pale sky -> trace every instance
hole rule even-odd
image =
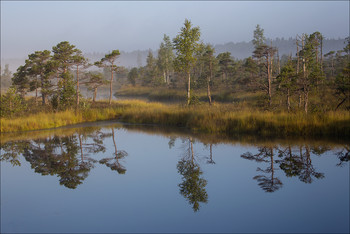
[[[62,41],[68,41],[84,52],[106,52],[116,49],[126,51],[152,49],[158,49],[164,33],[174,38],[184,23],[185,18],[190,19],[194,26],[199,26],[201,30],[201,38],[205,43],[220,44],[230,42],[251,41],[255,27],[258,23],[265,31],[265,37],[270,38],[282,37],[286,38],[294,37],[298,34],[306,33],[310,34],[318,30],[327,38],[344,38],[349,36],[349,1],[204,1],[80,1],[1,1],[1,58],[22,58],[35,51],[48,49]]]

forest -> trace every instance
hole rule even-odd
[[[50,50],[36,51],[29,55],[24,64],[20,66],[14,74],[9,71],[8,66],[1,70],[1,81],[9,83],[10,88],[2,92],[0,108],[1,128],[3,132],[46,128],[81,122],[108,119],[119,119],[123,121],[137,123],[152,123],[187,127],[194,130],[229,133],[245,132],[272,135],[320,135],[349,136],[350,120],[350,37],[346,38],[343,50],[324,52],[324,36],[318,31],[308,34],[296,35],[296,54],[281,54],[276,46],[267,40],[263,29],[258,24],[253,32],[252,42],[255,49],[250,57],[239,59],[229,52],[216,53],[214,46],[201,40],[201,30],[186,19],[177,36],[172,39],[165,34],[155,56],[150,49],[144,66],[128,68],[117,65],[121,53],[118,49],[112,50],[97,61],[91,62],[84,56],[83,52],[67,41],[60,42]],[[119,99],[141,99],[145,101],[133,101],[113,100],[113,96]],[[105,95],[106,99],[98,98]]]

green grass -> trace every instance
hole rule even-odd
[[[328,112],[322,114],[312,114],[306,115],[302,113],[270,112],[264,111],[260,111],[232,104],[215,104],[211,106],[205,104],[194,106],[188,106],[177,104],[166,104],[133,100],[116,101],[110,106],[105,102],[99,102],[93,105],[90,109],[81,111],[77,113],[73,110],[69,110],[56,113],[44,113],[32,114],[28,116],[9,119],[1,119],[1,132],[7,132],[24,131],[31,130],[53,128],[72,124],[102,120],[110,120],[114,119],[125,122],[139,124],[153,124],[178,127],[183,127],[195,132],[199,132],[221,134],[230,136],[237,134],[253,134],[263,136],[286,137],[290,136],[303,137],[350,137],[350,115],[348,111]]]

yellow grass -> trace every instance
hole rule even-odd
[[[11,119],[1,119],[1,132],[25,131],[28,130],[52,128],[73,124],[92,121],[116,119],[125,122],[141,124],[154,124],[170,126],[183,127],[196,131],[211,133],[218,133],[228,135],[233,135],[239,133],[257,134],[263,136],[315,136],[350,137],[350,115],[348,111],[328,112],[321,115],[320,114],[306,115],[302,113],[296,113],[292,114],[284,112],[274,113],[275,112],[257,111],[246,108],[240,108],[232,104],[215,104],[211,106],[206,104],[195,106],[188,106],[177,104],[164,104],[153,102],[148,102],[137,100],[126,100],[122,101],[114,101],[111,106],[104,102],[100,102],[96,104],[90,109],[75,113],[74,109],[56,113],[42,113]]]

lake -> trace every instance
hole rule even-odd
[[[183,129],[172,129],[153,126],[139,126],[108,122],[99,122],[52,130],[2,135],[1,154],[1,232],[8,233],[50,232],[65,233],[151,232],[200,233],[240,232],[259,233],[283,232],[294,233],[299,232],[330,233],[349,232],[349,174],[350,144],[339,140],[273,139],[261,139],[255,136],[241,136],[232,138],[191,133]]]

